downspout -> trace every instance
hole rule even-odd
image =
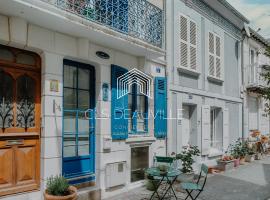
[[[241,54],[242,52],[241,61],[241,79],[243,95],[242,112],[242,138],[244,138],[245,134],[244,117],[245,117],[244,112],[245,106],[244,108],[245,102],[245,95],[246,97],[245,90],[245,82],[244,77],[245,79],[244,61],[244,41],[247,36],[245,32],[243,33],[243,37],[241,41]]]

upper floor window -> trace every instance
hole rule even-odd
[[[179,62],[180,67],[196,71],[198,70],[197,61],[197,24],[189,18],[185,16],[181,15],[180,16],[180,64]]]
[[[222,77],[222,69],[221,50],[221,38],[216,34],[212,32],[209,32],[208,39],[208,48],[209,58],[208,56],[209,62],[209,75],[216,78],[221,79]]]
[[[129,94],[128,99],[128,103],[129,117],[128,122],[129,120],[129,132],[132,133],[138,133],[147,131],[148,109],[148,101],[147,97],[140,93],[140,89],[138,85],[137,84],[133,84],[132,87],[132,92]]]

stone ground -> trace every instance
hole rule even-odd
[[[262,160],[242,165],[237,169],[232,170],[221,174],[215,175],[210,175],[208,179],[204,190],[199,197],[198,200],[270,200],[270,157],[268,156]],[[110,198],[106,200],[145,200],[150,199],[152,192],[147,191],[144,186],[140,188],[137,188],[121,195]],[[178,199],[181,200],[185,198],[186,194],[181,192],[177,192]],[[179,185],[175,185],[175,190],[179,191]],[[172,197],[169,197],[165,199],[176,199]]]

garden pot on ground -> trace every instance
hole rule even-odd
[[[244,165],[245,163],[245,157],[241,157],[243,158],[240,158],[240,165]]]
[[[47,193],[47,191],[44,192],[44,199],[47,200],[77,200],[77,189],[73,186],[69,186],[69,190],[70,194],[65,196],[54,196]]]
[[[256,155],[255,153],[255,160],[261,160],[262,158],[262,154],[261,153],[257,153]]]
[[[233,169],[234,165],[234,160],[225,161],[221,160],[219,160],[217,161],[218,165],[218,168],[223,171],[225,171]]]
[[[245,160],[247,162],[253,162],[254,160],[254,155],[246,155]]]
[[[234,167],[238,167],[240,164],[240,159],[238,158],[234,160]]]

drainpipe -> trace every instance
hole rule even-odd
[[[245,132],[244,126],[245,128],[244,123],[244,116],[245,118],[244,112],[245,106],[244,108],[245,100],[245,95],[246,97],[245,90],[245,84],[244,77],[245,79],[244,63],[244,41],[246,37],[247,39],[247,36],[245,32],[244,31],[243,36],[241,42],[241,54],[242,52],[241,61],[241,81],[243,89],[243,95],[242,112],[242,137],[243,139],[245,135],[244,130]]]

